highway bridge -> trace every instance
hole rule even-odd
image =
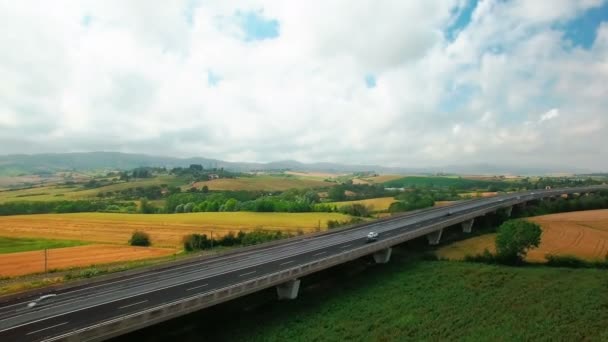
[[[510,215],[512,208],[534,200],[546,200],[564,195],[582,195],[608,189],[606,185],[600,186],[546,190],[536,190],[462,202],[448,207],[433,208],[326,233],[301,237],[205,259],[198,259],[175,265],[109,280],[97,281],[88,284],[56,291],[56,295],[50,303],[28,308],[28,304],[44,293],[38,293],[0,303],[0,341],[97,341],[116,336],[271,287],[276,287],[279,299],[292,299],[297,297],[301,277],[343,263],[371,254],[378,264],[390,261],[391,247],[415,238],[426,236],[430,244],[439,244],[444,229],[459,224],[464,232],[470,232],[475,218],[501,210]],[[380,234],[376,242],[367,243],[366,236],[371,230]]]

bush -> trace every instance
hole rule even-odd
[[[476,262],[487,263],[491,264],[497,262],[496,258],[488,249],[484,249],[484,250],[481,254],[471,255],[465,255],[464,260],[468,262]]]
[[[546,266],[560,267],[581,268],[592,266],[586,261],[581,259],[574,256],[568,255],[551,255],[549,254],[544,257],[547,261]]]
[[[151,241],[148,233],[141,231],[135,231],[132,235],[131,239],[129,240],[129,244],[132,246],[142,246],[146,247],[151,245]]]
[[[539,246],[541,238],[542,230],[538,224],[532,222],[521,220],[511,220],[503,223],[498,229],[498,233],[495,240],[497,254],[496,257],[500,262],[510,264],[518,264],[522,263],[529,249]]]
[[[341,227],[358,223],[363,222],[363,219],[356,217],[357,218],[354,217],[349,220],[345,221],[333,220],[328,220],[327,223],[328,229],[338,228]]]
[[[212,244],[211,240],[207,236],[206,234],[192,234],[184,236],[183,241],[185,251],[190,251],[207,249],[211,248]]]
[[[364,217],[369,216],[370,212],[370,209],[364,205],[359,203],[354,203],[356,204],[345,205],[340,207],[339,210],[340,212],[348,215],[355,216]]]

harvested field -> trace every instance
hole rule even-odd
[[[435,207],[439,207],[451,205],[457,202],[458,201],[436,201],[435,203]]]
[[[48,250],[47,259],[48,270],[59,269],[64,269],[72,267],[82,267],[97,264],[110,263],[146,259],[165,256],[174,253],[176,249],[109,245],[89,245],[83,246],[60,248]],[[31,251],[27,252],[12,253],[0,255],[0,276],[16,276],[40,272],[44,272],[44,251]]]
[[[403,175],[390,175],[386,174],[388,175],[381,175],[374,177],[369,177],[363,178],[361,179],[369,183],[382,183],[404,177]]]
[[[332,186],[336,183],[325,182],[321,180],[305,179],[294,177],[266,176],[256,176],[252,177],[248,177],[228,179],[215,179],[210,181],[198,182],[193,185],[199,189],[206,185],[211,190],[248,190],[252,191],[257,190],[278,191],[282,191],[295,188],[315,188]]]
[[[586,260],[603,260],[608,253],[608,210],[592,210],[586,211],[547,215],[530,218],[530,221],[538,223],[542,227],[543,231],[539,248],[531,250],[528,254],[527,261],[545,262],[545,254],[564,255],[573,255]],[[451,259],[461,259],[467,254],[474,254],[482,252],[485,247],[494,252],[494,240],[495,234],[489,234],[454,243],[439,249],[437,255]]]
[[[0,217],[0,236],[13,237],[47,238],[85,241],[103,243],[126,244],[134,230],[142,230],[150,234],[154,247],[180,247],[184,235],[195,233],[203,233],[209,235],[213,232],[214,236],[221,236],[231,231],[235,232],[240,230],[249,231],[257,228],[272,229],[295,233],[299,230],[306,232],[314,231],[319,227],[324,229],[328,220],[336,220],[343,221],[348,220],[349,216],[336,213],[263,213],[241,212],[211,212],[207,213],[169,214],[129,214],[95,213],[55,214],[8,216]]]
[[[304,178],[318,179],[322,180],[324,179],[337,177],[347,175],[346,173],[338,173],[318,172],[314,172],[286,171],[285,174],[287,174]]]
[[[459,196],[464,197],[474,197],[472,198],[479,197],[492,197],[497,195],[499,193],[495,192],[470,192],[468,193],[460,193]]]
[[[339,208],[340,206],[356,204],[362,204],[370,207],[372,211],[376,211],[385,210],[389,208],[390,204],[398,201],[392,197],[384,197],[382,198],[377,198],[361,200],[352,201],[330,202],[326,204],[337,206]]]

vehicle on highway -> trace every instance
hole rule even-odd
[[[372,231],[367,234],[367,242],[372,242],[376,241],[378,237],[378,233]]]
[[[58,295],[54,294],[47,294],[49,295],[44,295],[40,297],[32,302],[28,303],[27,307],[30,308],[32,308],[40,304],[42,304],[50,302]]]
[[[451,211],[452,210],[448,211],[446,216],[450,216],[454,213]]]

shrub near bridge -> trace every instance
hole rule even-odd
[[[538,224],[532,222],[521,220],[511,220],[502,224],[498,229],[498,233],[496,237],[496,241],[497,259],[502,262],[510,264],[517,264],[522,263],[529,249],[540,246],[542,230]]]

